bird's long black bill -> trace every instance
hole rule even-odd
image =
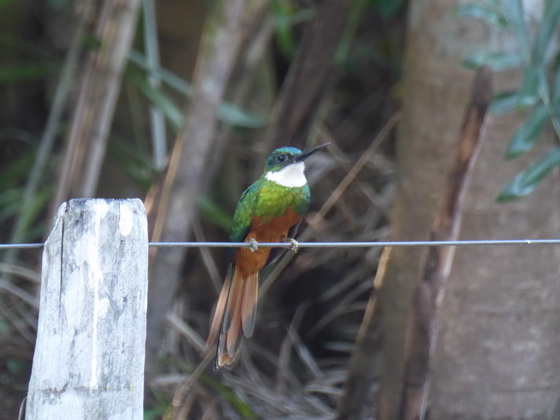
[[[299,162],[303,161],[309,157],[317,151],[329,145],[331,143],[329,142],[305,150],[301,153],[295,156],[294,155],[293,161],[295,162]]]

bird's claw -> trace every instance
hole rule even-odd
[[[249,241],[249,249],[253,252],[257,251],[257,250],[259,246],[258,242],[253,238],[250,238]]]
[[[297,253],[299,249],[299,242],[292,238],[287,238],[287,240],[291,243],[291,247],[289,248],[293,253]]]

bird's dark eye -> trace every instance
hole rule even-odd
[[[278,162],[284,162],[286,160],[287,156],[284,154],[279,154],[277,157]]]

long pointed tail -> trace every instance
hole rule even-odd
[[[249,337],[253,334],[256,315],[258,292],[258,273],[243,277],[233,266],[228,273],[224,286],[220,295],[211,328],[208,343],[213,342],[219,330],[217,353],[215,365],[217,369],[224,367],[230,368],[235,364],[243,337]]]

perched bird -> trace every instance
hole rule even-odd
[[[310,192],[304,172],[304,160],[320,149],[328,145],[327,143],[302,151],[293,147],[278,148],[267,158],[262,176],[244,191],[240,198],[234,214],[230,237],[231,242],[272,242],[293,241],[292,236],[307,212],[310,200]],[[235,363],[243,337],[250,337],[254,331],[259,281],[259,272],[267,265],[280,257],[282,250],[263,247],[234,249],[230,257],[230,266],[217,305],[209,336],[208,343],[213,343],[218,335],[217,354],[215,364],[215,368],[230,367]]]

